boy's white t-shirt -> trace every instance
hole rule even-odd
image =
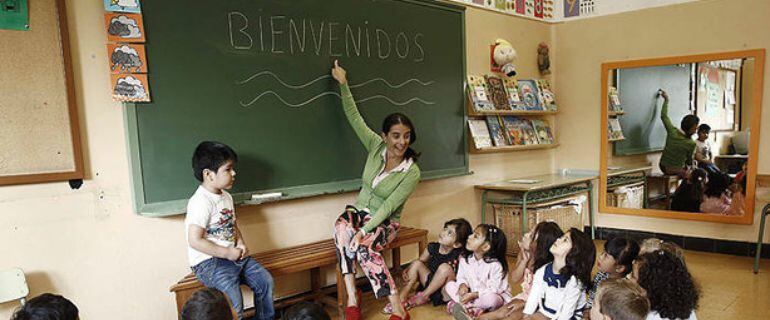
[[[712,160],[710,158],[711,148],[710,143],[707,141],[701,141],[696,139],[695,141],[696,145],[696,152],[698,153],[704,158],[708,160]]]
[[[189,226],[194,225],[199,226],[205,230],[205,238],[217,245],[224,247],[234,247],[236,244],[235,216],[233,200],[231,195],[223,189],[222,194],[215,194],[208,191],[203,186],[199,186],[193,196],[188,200],[187,211],[185,219],[185,230],[188,246],[188,258],[190,266],[194,266],[203,261],[213,257],[194,249],[190,246],[189,239]]]

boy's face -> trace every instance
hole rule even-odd
[[[438,242],[442,245],[449,247],[457,248],[463,245],[458,243],[457,242],[456,226],[450,224],[445,226],[441,232],[439,236]]]
[[[698,140],[701,141],[705,141],[708,137],[710,132],[708,131],[699,131],[698,134]]]
[[[222,190],[223,189],[227,190],[231,189],[234,183],[236,173],[234,169],[234,164],[232,160],[228,160],[225,164],[221,165],[218,169],[216,173],[209,170],[205,170],[204,173],[205,174],[204,181],[206,183],[213,188]]]
[[[613,256],[605,251],[603,251],[598,258],[598,269],[603,272],[610,273],[614,273],[622,270],[618,270],[617,262]]]

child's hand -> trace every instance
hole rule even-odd
[[[466,293],[470,292],[470,291],[469,287],[465,284],[461,284],[458,290],[458,296],[463,297]]]
[[[236,248],[241,250],[241,254],[239,258],[239,260],[248,257],[249,253],[250,253],[246,245],[244,245],[246,244],[241,242],[240,244],[236,245],[235,249]]]
[[[478,293],[474,293],[476,292],[472,293],[465,293],[465,294],[461,296],[461,303],[463,304],[465,304],[469,303],[478,298]]]
[[[332,68],[331,73],[334,79],[335,79],[341,84],[346,84],[347,82],[345,69],[339,66],[338,61],[339,60],[335,60],[334,63],[334,68]]]
[[[227,254],[225,256],[226,259],[232,261],[237,261],[239,260],[241,256],[243,251],[239,248],[238,248],[232,247],[234,248],[228,248]]]

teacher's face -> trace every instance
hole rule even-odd
[[[409,146],[411,137],[411,131],[408,126],[401,124],[396,124],[391,126],[388,133],[380,133],[387,146],[387,153],[392,156],[403,157],[406,151]]]

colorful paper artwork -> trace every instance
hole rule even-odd
[[[516,0],[516,6],[515,4],[516,13],[523,15],[524,14],[526,9],[525,0]]]
[[[534,0],[534,16],[537,18],[543,18],[543,0]]]
[[[145,74],[114,74],[112,77],[112,94],[113,100],[121,102],[150,102],[150,95],[147,77]]]
[[[141,13],[141,8],[139,0],[103,0],[105,11],[112,12],[138,13]]]
[[[576,17],[580,15],[580,0],[565,0],[563,1],[564,5],[564,16],[567,17]]]
[[[108,41],[113,42],[145,42],[145,37],[141,15],[140,14],[106,13],[105,16],[105,24],[107,28]]]
[[[111,73],[115,74],[120,73],[147,73],[147,62],[145,52],[144,44],[108,44],[107,47],[108,50],[107,55],[108,56]]]

